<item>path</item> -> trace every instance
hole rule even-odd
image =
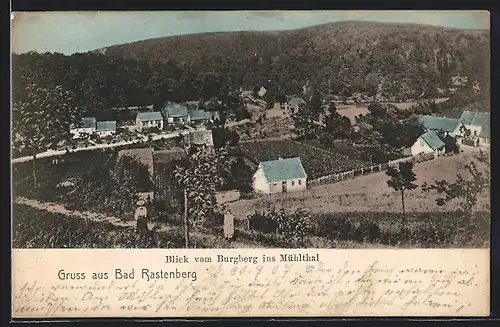
[[[15,203],[22,204],[38,209],[46,211],[65,215],[69,217],[75,217],[83,219],[89,219],[94,222],[107,222],[120,227],[136,227],[136,220],[125,221],[113,216],[109,216],[89,211],[74,211],[66,208],[60,204],[49,202],[41,202],[37,200],[21,197],[17,197],[14,201]],[[148,222],[148,229],[151,230],[156,227],[156,231],[161,232],[178,232],[178,226],[170,225],[162,223]],[[194,242],[195,238],[200,238],[204,237],[214,241],[216,240],[216,236],[193,231],[190,234]]]
[[[121,141],[116,143],[108,144],[99,144],[91,146],[86,147],[82,147],[70,150],[70,152],[88,151],[107,148],[112,148],[120,146],[132,144],[147,140],[147,136],[143,139],[136,139],[129,141]],[[180,135],[186,135],[191,131],[200,130],[204,130],[206,127],[201,127],[197,129],[186,130],[170,133],[152,135],[152,140],[167,139],[176,137]],[[47,151],[40,153],[36,155],[37,158],[41,158],[62,155],[66,154],[68,152],[65,150],[47,150]],[[13,159],[11,163],[18,163],[33,160],[33,156],[26,156]]]
[[[116,217],[112,216],[108,216],[90,211],[75,211],[67,209],[63,205],[55,203],[49,202],[42,202],[32,199],[21,197],[17,197],[14,201],[15,203],[22,204],[35,208],[53,213],[57,213],[65,215],[69,217],[76,217],[84,219],[89,219],[95,222],[107,222],[111,223],[116,226],[125,227],[136,227],[136,220],[127,221],[123,221]],[[153,223],[148,223],[148,228],[151,229],[156,225]]]

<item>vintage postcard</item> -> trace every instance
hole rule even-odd
[[[489,260],[490,236],[490,17],[487,11],[178,11],[134,12],[103,11],[99,12],[16,12],[11,15],[12,31],[12,318],[135,317],[139,318],[210,317],[485,316],[490,312]]]

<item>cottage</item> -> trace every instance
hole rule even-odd
[[[436,156],[443,154],[445,150],[445,144],[434,131],[428,131],[420,136],[414,144],[410,147],[404,150],[404,154],[408,156],[413,156],[424,153],[432,153]]]
[[[163,109],[168,124],[177,123],[183,123],[188,122],[188,110],[187,106],[179,103],[167,103]]]
[[[249,90],[241,90],[240,88],[240,97],[243,98],[248,98],[252,97],[253,93],[253,91]]]
[[[454,119],[445,117],[441,117],[429,115],[419,116],[419,121],[423,126],[426,131],[434,131],[436,132],[441,131],[451,136],[458,137],[462,136],[463,132],[463,125],[459,119]]]
[[[188,113],[188,122],[195,124],[200,123],[213,122],[216,120],[220,121],[220,117],[218,112],[216,111],[208,111],[196,109],[194,110],[190,110]]]
[[[96,124],[96,133],[101,137],[111,136],[112,135],[116,133],[116,128],[117,124],[116,121],[98,121]]]
[[[460,120],[466,129],[467,131],[465,136],[469,139],[473,141],[475,145],[486,147],[490,147],[490,115],[489,113],[474,111],[464,111],[461,116]]]
[[[282,109],[289,110],[289,109],[292,110],[297,111],[299,108],[299,106],[306,103],[304,99],[301,97],[286,96],[286,102],[281,104]]]
[[[267,92],[267,89],[265,87],[261,87],[257,93],[259,97],[264,97]]]
[[[144,129],[153,128],[157,128],[161,130],[163,129],[163,117],[161,113],[162,112],[139,112],[141,113],[137,113],[136,120],[136,129],[140,131]]]
[[[82,134],[86,134],[90,135],[96,131],[96,118],[94,117],[84,117],[82,118],[76,122],[70,125],[70,133],[74,136],[71,138],[76,139],[80,138],[84,135]]]
[[[307,175],[302,165],[300,158],[296,157],[297,158],[281,159],[261,162],[253,177],[253,187],[255,192],[267,194],[300,191],[307,189]]]
[[[212,134],[212,130],[198,130],[194,131],[190,131],[189,135],[187,139],[189,143],[189,145],[201,145],[205,146],[212,147],[214,146]]]

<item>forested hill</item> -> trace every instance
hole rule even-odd
[[[95,51],[109,55],[128,57],[142,61],[168,63],[192,74],[200,74],[202,83],[215,81],[236,87],[262,85],[280,89],[287,94],[299,93],[307,82],[315,84],[323,94],[349,96],[355,93],[363,93],[373,96],[377,93],[387,99],[397,97],[417,99],[423,97],[437,96],[438,91],[456,88],[452,81],[453,76],[467,77],[466,87],[470,89],[476,80],[481,91],[489,92],[489,64],[490,60],[489,45],[489,31],[452,29],[423,25],[413,25],[359,22],[352,21],[321,25],[292,31],[210,33],[159,38],[104,48]]]

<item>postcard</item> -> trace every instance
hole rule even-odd
[[[12,106],[11,110],[12,222],[12,318],[41,318],[349,317],[404,316],[461,317],[490,315],[489,259],[491,210],[490,191],[490,14],[484,11],[186,11],[12,12]]]

